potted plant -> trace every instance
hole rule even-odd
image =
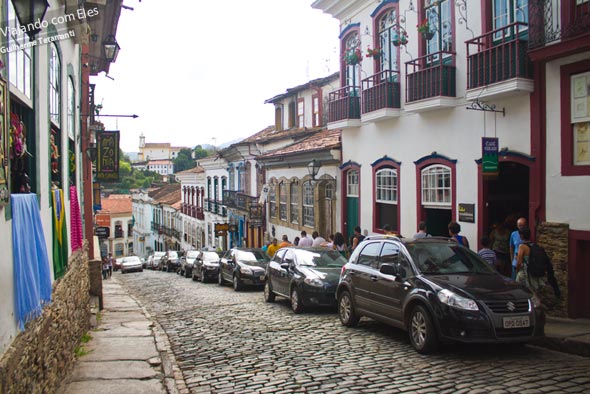
[[[432,39],[434,35],[434,31],[431,31],[431,27],[427,19],[425,18],[422,22],[417,25],[417,29],[419,33],[421,33],[424,38],[424,39],[428,40]]]
[[[405,30],[401,30],[394,33],[392,41],[393,45],[397,47],[402,45],[406,45],[408,42],[408,36],[406,31]]]
[[[354,65],[359,64],[362,60],[362,53],[359,47],[351,49],[345,54],[344,59],[347,65]]]
[[[382,55],[383,53],[382,49],[378,46],[377,46],[373,49],[372,49],[369,47],[367,47],[367,52],[366,56],[367,58],[371,57],[375,59],[379,59]]]

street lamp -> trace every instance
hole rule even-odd
[[[308,172],[312,180],[314,180],[318,173],[321,166],[321,162],[319,160],[313,159],[307,166]]]
[[[12,0],[15,12],[21,26],[25,28],[26,32],[29,37],[30,41],[34,41],[34,36],[42,30],[41,22],[43,19],[49,5],[46,0]]]
[[[105,52],[105,58],[108,62],[112,63],[115,62],[119,52],[120,48],[120,47],[116,40],[114,35],[109,35],[105,41],[104,40],[103,45]]]

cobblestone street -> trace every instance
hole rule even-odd
[[[559,393],[590,392],[590,359],[555,352],[531,346],[445,346],[437,355],[421,356],[411,347],[406,333],[364,318],[358,327],[352,329],[341,326],[335,310],[311,310],[297,316],[291,311],[287,300],[280,298],[273,304],[265,303],[260,288],[235,293],[231,287],[220,287],[215,283],[202,284],[171,273],[145,271],[138,274],[116,274],[159,323],[167,334],[177,362],[191,393],[208,392],[223,393],[253,392],[382,393],[412,392],[429,393]]]

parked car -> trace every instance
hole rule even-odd
[[[527,287],[500,275],[475,253],[452,240],[437,238],[426,238],[414,241],[408,241],[389,236],[370,236],[361,242],[343,268],[337,292],[339,319],[344,326],[355,326],[361,316],[366,316],[408,331],[411,344],[420,354],[436,351],[439,342],[453,342],[524,343],[543,333],[545,318],[543,311],[539,308],[539,301]]]
[[[143,267],[141,259],[137,256],[128,256],[122,259],[121,269],[121,273],[123,274],[136,271],[137,272],[141,272],[143,271]]]
[[[180,267],[180,257],[177,251],[169,250],[162,258],[160,266],[162,271],[171,272],[175,272],[179,271]]]
[[[266,281],[264,289],[264,297],[266,302],[274,302],[276,294],[290,299],[292,310],[296,313],[301,313],[307,306],[334,306],[336,302],[335,294],[339,281],[341,269],[348,262],[338,251],[323,247],[308,247],[302,248],[289,247],[278,250],[269,263],[266,272]]]
[[[227,251],[220,260],[218,280],[219,285],[223,285],[226,281],[233,283],[234,290],[238,291],[244,288],[245,285],[259,286],[263,286],[265,282],[266,268],[270,259],[267,253],[259,248],[246,248],[240,247],[238,248],[233,248]]]
[[[164,256],[166,252],[160,251],[156,251],[150,256],[151,260],[150,268],[154,270],[159,270],[160,268],[161,260]]]
[[[192,273],[192,280],[199,280],[204,283],[210,280],[214,281],[218,278],[219,272],[219,267],[220,257],[218,253],[213,251],[209,251],[202,250],[198,254],[193,266]]]
[[[194,262],[200,252],[196,250],[190,250],[185,253],[181,258],[180,274],[187,278],[192,277]]]
[[[122,264],[124,257],[120,257],[115,259],[114,258],[113,265],[113,271],[117,271],[121,269],[122,265]]]

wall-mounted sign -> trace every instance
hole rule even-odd
[[[115,182],[119,180],[119,140],[120,136],[119,131],[101,131],[97,133],[97,146],[96,179],[100,181],[113,181]]]
[[[464,222],[474,223],[475,221],[475,204],[473,204],[459,203],[459,221]]]
[[[108,227],[97,227],[95,230],[95,235],[100,239],[105,239],[109,238],[110,234],[110,228]]]
[[[498,173],[498,154],[499,150],[498,146],[499,142],[498,138],[488,137],[482,137],[482,173]]]

